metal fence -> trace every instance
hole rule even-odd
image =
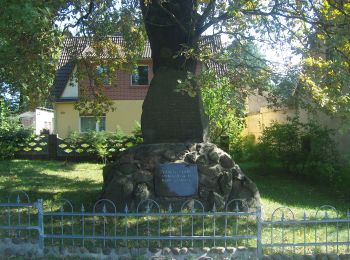
[[[174,211],[171,205],[164,210],[155,200],[147,200],[140,202],[135,211],[131,212],[126,205],[123,211],[118,211],[116,206],[111,200],[100,200],[93,205],[92,210],[87,210],[82,204],[77,211],[70,201],[62,199],[57,205],[45,206],[41,198],[33,203],[24,191],[10,194],[7,203],[0,203],[0,222],[1,237],[13,237],[34,238],[38,239],[40,248],[44,248],[45,244],[82,246],[89,247],[121,247],[214,247],[218,246],[229,247],[243,246],[256,248],[257,256],[261,259],[263,254],[282,253],[286,254],[333,253],[341,253],[350,252],[350,213],[342,217],[332,206],[324,206],[319,209],[314,216],[308,216],[304,213],[300,219],[296,218],[294,212],[287,208],[279,208],[274,211],[269,220],[263,220],[260,207],[255,210],[246,212],[240,212],[242,201],[234,200],[227,204],[224,211],[217,211],[214,203],[211,212],[204,211],[204,207],[201,202],[194,200],[185,201],[178,210]]]

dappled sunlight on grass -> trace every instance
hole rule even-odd
[[[97,200],[102,187],[102,169],[103,165],[87,163],[72,163],[52,161],[40,161],[18,160],[0,161],[0,196],[2,201],[7,200],[8,195],[12,192],[18,190],[23,190],[27,192],[31,199],[33,201],[39,198],[43,198],[45,202],[50,205],[55,200],[65,198],[80,206],[82,202],[90,205]]]
[[[262,200],[264,217],[270,218],[273,211],[279,207],[287,207],[291,208],[295,215],[299,217],[303,216],[305,210],[308,216],[314,216],[318,208],[324,205],[330,205],[336,208],[341,216],[344,216],[350,207],[350,201],[345,193],[337,192],[326,183],[322,184],[309,181],[297,176],[280,172],[273,172],[269,174],[260,174],[256,165],[250,164],[240,164],[245,174],[257,184]]]
[[[92,212],[94,203],[98,200],[101,190],[103,181],[102,172],[103,165],[88,163],[71,163],[52,161],[41,161],[14,160],[0,162],[0,201],[4,203],[11,192],[22,189],[28,193],[32,201],[43,197],[45,211],[59,211],[63,199],[67,199],[73,204],[73,210],[67,203],[64,207],[64,212],[81,212],[83,203],[85,212]],[[77,216],[53,217],[46,216],[45,220],[49,233],[60,234],[63,221],[68,235],[74,226],[74,234],[82,234],[83,230],[87,234],[106,234],[123,236],[126,232],[130,235],[156,235],[158,231],[158,224],[161,235],[181,235],[181,231],[186,235],[201,235],[204,231],[204,235],[252,235],[256,233],[256,223],[255,216],[238,218],[218,216],[194,217],[172,217],[170,224],[169,217],[161,216],[160,224],[157,216],[143,217],[97,217],[85,217],[83,222],[81,216]],[[242,169],[257,185],[261,193],[263,208],[263,217],[265,221],[271,220],[272,214],[277,208],[284,207],[290,208],[294,214],[281,216],[281,212],[277,212],[274,219],[280,222],[281,218],[303,220],[305,211],[306,219],[320,219],[325,216],[321,214],[316,218],[317,209],[323,205],[331,205],[338,209],[339,217],[344,217],[350,203],[343,194],[335,192],[326,184],[318,184],[309,182],[295,176],[275,172],[268,174],[261,174],[258,169],[242,164]],[[272,227],[268,224],[263,224],[263,244],[283,242],[296,243],[323,241],[347,241],[349,237],[349,228],[347,223],[307,224],[290,225],[281,223]],[[231,241],[209,239],[203,242],[188,240],[172,242],[171,246],[213,246],[237,246],[241,245],[256,247],[255,239],[248,240],[242,239],[237,242]],[[307,253],[319,250],[323,251],[336,252],[337,248],[333,245],[328,248],[307,246],[285,247],[286,252]],[[146,246],[145,242],[129,242],[129,245]],[[97,242],[90,240],[86,242],[92,245],[103,245],[103,241]],[[170,246],[170,241],[160,241],[161,246]],[[266,249],[266,252],[281,252],[281,249],[274,250]],[[121,240],[116,244],[124,246],[125,241]],[[345,252],[347,248],[339,248],[339,252]],[[75,240],[76,245],[81,245],[82,241]],[[11,202],[16,201],[16,196],[12,196]],[[55,243],[60,244],[61,239],[56,239]],[[113,245],[114,242],[109,241],[106,245]],[[151,242],[150,245],[157,246],[156,242]],[[65,243],[69,244],[75,242],[71,240]],[[101,207],[97,211],[101,212]]]
[[[0,197],[1,201],[7,200],[8,195],[11,191],[22,190],[27,191],[33,201],[42,197],[47,204],[51,204],[53,200],[65,198],[70,200],[74,206],[80,208],[81,204],[88,205],[92,205],[98,199],[102,186],[103,181],[102,172],[103,165],[94,163],[72,163],[53,161],[8,160],[0,162]],[[257,184],[262,198],[264,218],[270,218],[272,213],[276,208],[284,206],[290,207],[297,216],[302,216],[305,210],[309,216],[315,215],[316,209],[323,205],[331,205],[338,209],[340,214],[344,215],[350,206],[350,201],[344,197],[341,193],[337,193],[326,184],[322,185],[309,182],[295,176],[276,172],[268,174],[260,174],[255,164],[240,164],[245,173]]]

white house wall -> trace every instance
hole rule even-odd
[[[78,83],[76,75],[76,68],[74,68],[72,75],[68,81],[62,94],[61,98],[77,98],[78,96]]]
[[[45,129],[47,129],[51,132],[49,133],[53,133],[54,112],[40,109],[36,109],[36,114],[35,119],[36,117],[35,128],[35,132],[38,136],[42,130]]]

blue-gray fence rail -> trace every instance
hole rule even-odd
[[[260,206],[256,210],[245,212],[240,212],[242,201],[234,200],[227,204],[224,211],[217,211],[214,203],[212,211],[206,212],[201,202],[194,200],[188,201],[183,204],[179,211],[174,212],[171,205],[166,209],[162,209],[155,200],[147,200],[140,202],[135,211],[131,213],[126,205],[124,211],[117,211],[116,205],[111,201],[103,199],[95,203],[91,211],[87,211],[82,204],[79,210],[74,210],[72,202],[62,199],[55,209],[44,210],[43,200],[40,199],[33,203],[25,192],[22,191],[10,194],[7,203],[0,203],[0,229],[5,230],[0,236],[37,237],[41,248],[47,243],[52,244],[56,243],[86,246],[88,244],[94,246],[98,244],[104,247],[123,246],[127,247],[180,246],[237,246],[242,245],[256,248],[257,255],[259,259],[265,254],[270,254],[275,252],[307,254],[322,251],[339,253],[350,252],[350,214],[341,217],[333,206],[322,206],[313,217],[305,214],[298,220],[290,208],[279,208],[274,211],[269,220],[263,220]]]

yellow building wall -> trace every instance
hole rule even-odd
[[[245,135],[254,135],[257,142],[265,127],[270,127],[273,122],[282,123],[286,123],[288,117],[292,118],[298,115],[298,118],[301,123],[307,123],[313,121],[329,129],[334,130],[334,140],[336,143],[336,147],[341,154],[350,154],[350,129],[344,129],[343,124],[340,118],[329,116],[331,115],[326,114],[320,110],[315,114],[303,109],[295,110],[297,109],[290,109],[286,107],[278,109],[269,108],[267,98],[258,94],[248,96],[246,104],[248,113],[245,118],[246,126],[242,134]]]
[[[79,131],[79,113],[78,111],[74,109],[74,106],[72,102],[66,103],[56,103],[54,108],[55,112],[55,131],[58,136],[62,138],[66,138],[70,133],[77,131]]]
[[[126,134],[130,134],[135,127],[138,121],[139,123],[141,118],[143,100],[118,100],[114,102],[115,111],[106,113],[106,131],[112,132],[119,128]],[[68,102],[66,103],[55,103],[55,129],[56,133],[60,138],[64,138],[68,137],[71,132],[80,132],[80,123],[79,112],[74,109],[74,102]]]
[[[274,110],[266,108],[261,108],[259,113],[252,113],[247,115],[246,118],[246,128],[243,133],[248,135],[252,134],[255,136],[256,140],[261,136],[264,129],[265,128],[271,126],[273,122],[284,123],[286,123],[288,118],[292,118],[296,116],[296,111],[291,109],[279,110]]]
[[[143,100],[118,100],[113,102],[115,107],[116,107],[116,111],[110,112],[106,115],[106,130],[111,132],[116,130],[119,126],[125,134],[130,134],[134,130],[136,125],[141,121],[142,108]]]

